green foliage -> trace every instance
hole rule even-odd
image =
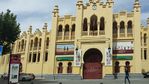
[[[16,19],[16,15],[13,14],[13,12],[12,14],[10,10],[6,10],[8,11],[5,13],[1,12],[3,13],[0,13],[0,45],[1,45],[5,46],[3,47],[4,49],[3,50],[3,54],[9,53],[10,51],[10,45],[14,43],[17,39],[18,38],[21,31],[20,30],[20,25],[21,24],[17,23]]]

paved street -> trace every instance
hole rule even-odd
[[[38,80],[30,81],[20,82],[20,84],[60,84],[60,82],[63,84],[124,84],[124,80],[109,80],[104,79],[100,80],[57,80],[59,81],[51,80],[53,81],[47,80]],[[141,79],[139,80],[131,80],[131,84],[149,84],[149,79]],[[0,79],[0,84],[7,84],[7,80],[4,80]]]

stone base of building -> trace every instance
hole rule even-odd
[[[41,79],[54,80],[81,80],[83,78],[78,74],[59,74],[49,75],[51,74],[47,75],[49,74],[46,74],[42,75],[35,75],[36,77],[36,79]]]
[[[139,73],[130,73],[129,76],[130,74],[130,79],[143,79],[143,74]],[[105,79],[115,79],[114,75],[112,74],[106,74],[104,78]],[[117,75],[117,79],[124,79],[125,78],[125,74],[124,73],[120,73],[118,74]]]

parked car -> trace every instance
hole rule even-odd
[[[144,77],[145,78],[149,78],[149,72],[145,72],[147,73],[143,73]]]
[[[29,74],[32,78],[33,81],[35,79],[35,75],[32,73],[28,73],[28,76]]]
[[[1,78],[4,79],[8,79],[8,75],[9,74],[5,73],[1,75]]]
[[[32,76],[26,73],[20,73],[19,80],[22,81],[29,81],[33,80]]]

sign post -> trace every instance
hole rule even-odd
[[[3,47],[4,46],[0,45],[0,57],[2,55]]]
[[[19,69],[20,65],[19,67],[20,63],[20,55],[18,54],[11,54],[10,57],[10,63],[9,70],[10,68],[9,73],[9,83],[11,83],[9,84],[14,83],[12,84],[17,83],[19,82]]]

